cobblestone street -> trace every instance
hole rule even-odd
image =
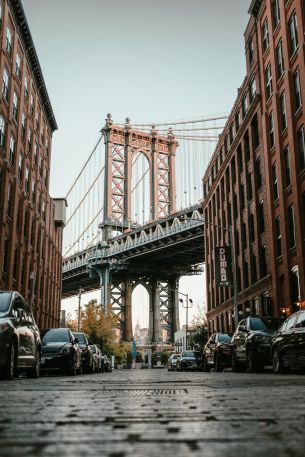
[[[4,457],[19,456],[25,457],[86,456],[128,457],[133,456],[220,456],[224,457],[249,456],[288,457],[304,455],[305,398],[304,393],[305,379],[303,375],[287,375],[277,376],[271,373],[251,374],[226,372],[222,373],[172,373],[165,370],[118,370],[110,373],[73,377],[46,377],[36,380],[16,379],[12,382],[1,382],[0,443],[0,455]]]

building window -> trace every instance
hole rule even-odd
[[[250,150],[249,135],[247,130],[244,136],[244,143],[245,159],[247,163],[250,159]]]
[[[18,250],[19,249],[15,248],[14,252],[14,256],[13,273],[13,278],[16,282],[17,281],[18,269],[19,262],[18,261]]]
[[[9,241],[7,237],[5,235],[4,242],[3,259],[3,267],[2,265],[3,272],[7,273],[8,271],[8,261],[9,245]]]
[[[233,127],[233,123],[230,127],[229,131],[230,145],[232,144],[234,138]]]
[[[46,154],[47,158],[49,154],[49,148],[48,139],[46,139]],[[221,164],[223,160],[223,151],[221,148],[221,155],[220,153],[221,160]]]
[[[21,125],[21,137],[23,141],[25,139],[26,131],[26,116],[23,112],[22,114]]]
[[[270,148],[273,148],[275,143],[274,126],[274,121],[273,112],[271,112],[269,116],[269,132]]]
[[[36,142],[34,143],[33,156],[33,160],[35,165],[37,166],[38,161],[38,157],[37,153],[38,147]]]
[[[257,189],[260,189],[262,186],[262,180],[261,167],[261,163],[260,158],[256,160],[255,165],[255,176],[257,185]]]
[[[19,98],[15,91],[14,90],[13,99],[13,106],[12,111],[13,117],[17,122],[18,118],[18,112],[19,102]]]
[[[12,35],[11,31],[9,27],[7,27],[6,32],[6,40],[5,49],[6,53],[10,56],[12,52]]]
[[[237,154],[238,170],[240,174],[243,170],[243,157],[241,145],[239,145],[237,149]]]
[[[32,179],[32,203],[35,204],[35,196],[36,186],[35,181],[36,180]]]
[[[290,185],[291,183],[291,176],[290,159],[289,150],[287,146],[284,150],[284,155],[285,173],[285,181],[286,187]]]
[[[20,80],[21,76],[21,60],[19,54],[17,53],[16,55],[15,70],[16,77]]]
[[[290,205],[288,208],[288,218],[289,236],[289,242],[290,248],[294,247],[295,245],[295,224],[294,213],[294,209],[293,205]]]
[[[254,220],[254,214],[252,213],[250,213],[248,222],[249,226],[249,239],[250,243],[253,243],[255,239],[255,235]]]
[[[247,175],[246,183],[247,191],[247,197],[248,201],[251,201],[253,197],[252,188],[251,172],[248,172]]]
[[[35,118],[36,126],[36,130],[39,131],[39,125],[40,127],[39,118],[39,113],[37,110]]]
[[[251,254],[250,262],[251,270],[251,279],[252,283],[255,283],[257,280],[257,271],[256,260],[256,256],[252,251]]]
[[[294,96],[295,111],[298,111],[302,104],[301,95],[300,77],[299,70],[298,70],[294,73],[293,78]]]
[[[12,192],[12,185],[10,182],[7,187],[7,213],[8,217],[11,217],[12,209],[12,197],[13,199]]]
[[[266,276],[267,274],[267,264],[266,251],[266,247],[265,245],[261,247],[260,252],[260,277],[262,278]]]
[[[26,167],[25,176],[25,192],[28,193],[29,193],[29,177],[30,179],[29,175],[30,171],[29,173],[29,169],[30,168]]]
[[[280,104],[280,108],[281,122],[282,131],[284,131],[287,127],[287,119],[286,110],[285,95],[283,92],[281,96],[280,97],[280,101],[279,99]]]
[[[246,230],[246,224],[247,223],[243,222],[241,228],[241,234],[242,244],[242,248],[244,251],[247,247],[247,243]]]
[[[305,192],[303,192],[302,197],[302,214],[305,214]],[[305,228],[305,224],[304,219],[303,217],[303,222]],[[305,230],[304,231],[305,233]]]
[[[271,96],[273,91],[272,84],[272,78],[271,63],[269,62],[266,68],[265,73],[266,87],[267,101]]]
[[[275,228],[276,246],[276,256],[278,257],[282,255],[282,251],[281,238],[282,238],[281,234],[280,217],[278,217],[275,222]]]
[[[2,90],[2,94],[5,100],[8,101],[9,95],[9,76],[7,71],[5,67],[3,71],[3,81]]]
[[[272,167],[272,171],[273,189],[273,196],[274,200],[277,200],[279,195],[278,192],[278,181],[277,170],[277,166],[275,162]]]
[[[30,128],[28,131],[28,148],[30,152],[32,145],[32,132]]]
[[[0,117],[0,145],[3,149],[5,142],[5,121],[3,116],[1,114]]]
[[[300,171],[304,169],[305,169],[305,139],[304,126],[302,126],[299,130],[297,136],[298,134],[298,145],[299,161]]]
[[[248,288],[249,286],[249,279],[248,266],[248,262],[244,262],[243,265],[243,274],[244,288]]]
[[[254,39],[250,38],[248,47],[249,63],[250,65],[253,61],[254,53],[254,49],[253,40]]]
[[[33,96],[31,93],[30,100],[30,115],[33,116],[34,112],[34,103]]]
[[[18,169],[18,178],[21,183],[23,176],[23,157],[21,153],[19,154]]]
[[[15,140],[13,136],[11,136],[10,139],[9,156],[9,160],[12,166],[15,162]]]
[[[291,16],[288,23],[289,27],[290,48],[290,53],[292,56],[296,50],[298,46],[297,26],[297,20],[295,11],[294,11]]]
[[[28,80],[26,76],[24,79],[24,98],[27,99],[28,95]]]
[[[235,115],[235,131],[237,132],[239,130],[240,124],[240,112],[238,109],[238,111]]]
[[[244,185],[240,185],[239,188],[240,207],[240,210],[243,211],[245,207],[244,189]]]
[[[250,82],[249,90],[250,94],[250,101],[252,102],[256,94],[256,83],[255,76],[253,76]]]
[[[284,73],[285,68],[284,67],[284,60],[283,53],[282,40],[280,40],[276,48],[276,57],[277,71],[277,75],[278,79],[281,78],[281,77]]]
[[[247,112],[248,108],[248,101],[247,94],[245,94],[242,100],[242,114],[243,118],[244,118]]]
[[[273,28],[275,29],[279,23],[280,21],[280,15],[279,0],[272,0],[272,14]]]
[[[265,228],[264,211],[264,206],[263,201],[261,201],[258,206],[258,215],[259,229],[259,233],[262,234],[265,232]]]
[[[264,22],[262,27],[263,45],[263,51],[265,52],[269,46],[269,35],[268,24],[267,17]]]
[[[251,124],[252,138],[253,150],[255,151],[258,147],[260,143],[259,136],[258,119],[256,113],[252,120]]]

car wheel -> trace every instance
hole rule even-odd
[[[233,350],[232,357],[232,370],[233,372],[237,372],[241,371],[241,365],[236,356],[235,352]]]
[[[216,372],[222,372],[223,370],[223,368],[221,363],[221,359],[219,355],[220,354],[216,354],[214,360],[215,373]]]
[[[272,355],[272,361],[273,369],[274,373],[279,374],[283,373],[286,371],[284,367],[279,353],[277,349],[275,349]]]
[[[33,367],[29,370],[27,372],[27,377],[30,378],[38,378],[40,375],[40,367],[41,355],[39,350],[36,350],[35,358],[35,362]]]
[[[12,380],[15,374],[16,370],[16,347],[13,341],[11,341],[9,348],[8,356],[2,377],[8,380]]]

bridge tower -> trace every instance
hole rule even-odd
[[[128,117],[124,125],[115,125],[109,113],[102,131],[104,136],[105,152],[105,177],[103,221],[99,225],[103,235],[103,244],[106,250],[113,231],[119,231],[126,232],[132,228],[132,193],[131,188],[133,160],[136,154],[141,153],[147,158],[149,165],[150,204],[149,213],[151,222],[167,216],[175,212],[176,208],[176,191],[175,156],[178,143],[170,128],[167,136],[159,136],[154,125],[149,133],[141,132],[133,129]],[[94,269],[100,276],[101,302],[105,310],[111,309],[119,315],[122,339],[128,341],[132,340],[132,291],[140,283],[145,286],[150,296],[149,315],[149,340],[156,342],[160,341],[162,329],[166,331],[169,340],[173,341],[174,332],[179,328],[178,289],[178,277],[170,273],[166,278],[159,275],[157,271],[151,272],[133,272],[128,270],[128,265],[121,275],[116,275],[113,281],[111,273],[111,261],[105,260],[102,265]]]

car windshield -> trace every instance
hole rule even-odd
[[[231,337],[229,335],[225,334],[219,334],[218,337],[218,341],[221,343],[231,343]]]
[[[250,329],[253,330],[260,330],[264,331],[269,330],[277,330],[281,324],[282,323],[281,319],[275,318],[265,318],[261,319],[257,318],[251,318],[250,321]]]
[[[7,312],[9,308],[11,297],[11,292],[0,292],[0,314],[3,314]]]
[[[80,344],[85,344],[87,343],[85,337],[86,336],[82,333],[73,333],[75,337],[77,337]]]
[[[175,353],[173,356],[172,354],[172,359],[177,359],[178,357]]]
[[[184,351],[182,354],[183,357],[195,357],[194,354],[194,352],[192,351]]]
[[[64,329],[49,329],[51,330],[46,330],[44,334],[42,336],[42,342],[46,343],[57,342],[69,342],[70,340],[69,334],[68,330]]]

